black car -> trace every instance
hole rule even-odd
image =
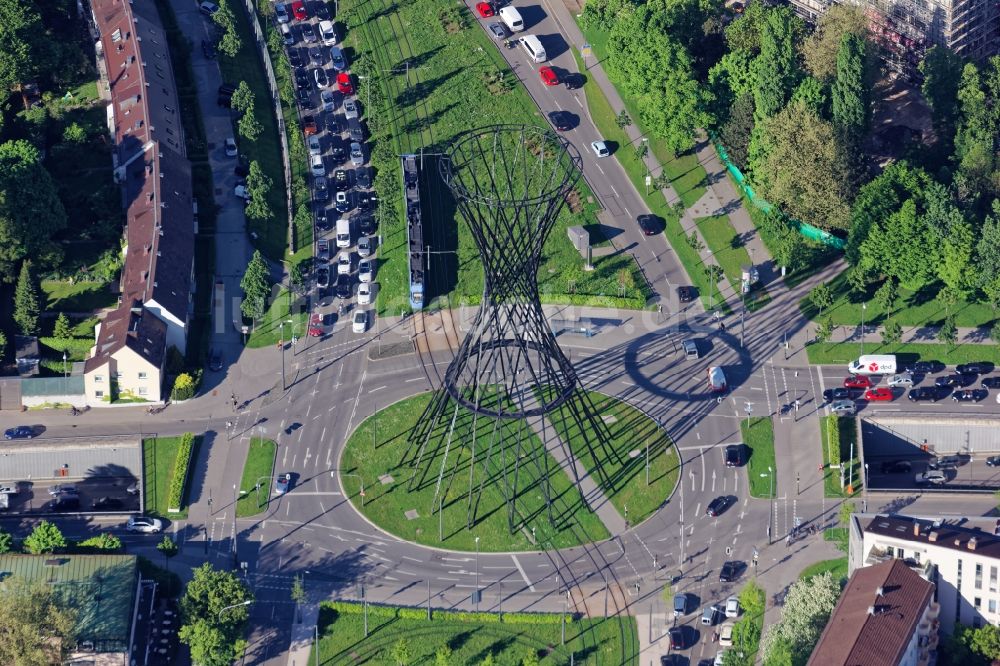
[[[677,289],[678,298],[681,303],[685,303],[689,302],[693,300],[694,296],[693,288],[688,286],[678,286]]]
[[[328,6],[325,0],[321,0],[313,4],[313,14],[320,20],[331,20],[331,14]]]
[[[906,473],[911,471],[911,465],[908,461],[900,460],[894,461],[883,461],[880,468],[882,474],[889,474]]]
[[[221,350],[210,350],[209,367],[210,370],[216,372],[221,371],[223,367],[223,358]]]
[[[823,395],[825,402],[831,402],[837,400],[852,399],[853,393],[851,389],[840,387],[834,388],[824,390]]]
[[[683,626],[674,626],[669,629],[669,641],[670,649],[675,650],[681,650],[686,649],[686,633]]]
[[[377,225],[374,216],[366,214],[362,215],[359,215],[355,220],[356,225],[362,235],[373,235],[377,229]]]
[[[325,267],[319,267],[316,272],[316,280],[318,287],[325,288],[329,286],[329,276],[330,278],[329,270]]]
[[[727,467],[737,467],[743,465],[743,446],[740,444],[733,444],[725,447],[724,452],[724,459]]]
[[[991,456],[986,458],[985,462],[986,462],[987,466],[992,467],[1000,467],[1000,456]]]
[[[985,389],[993,389],[1000,388],[1000,377],[987,377],[982,379],[981,383],[981,387]]]
[[[298,96],[299,104],[304,108],[311,108],[310,90],[307,88],[300,88],[298,91]]]
[[[355,170],[355,179],[358,187],[364,189],[370,189],[372,185],[371,169],[368,167],[360,167]]]
[[[317,65],[321,65],[324,63],[326,50],[325,48],[317,47],[313,47],[308,49],[308,54],[311,62]]]
[[[954,392],[951,397],[953,401],[970,402],[979,402],[988,397],[988,390],[984,389],[962,389]]]
[[[287,50],[290,63],[292,67],[303,67],[303,61],[300,50],[299,48],[292,47]]]
[[[346,160],[347,154],[346,150],[339,141],[333,141],[331,149],[332,159],[335,164],[342,164]]]
[[[741,568],[741,563],[734,561],[726,561],[723,565],[720,571],[719,581],[725,583],[734,582],[738,579]]]
[[[945,376],[936,378],[934,384],[937,387],[944,388],[957,386],[963,384],[963,379],[961,375],[947,375]]]
[[[325,71],[322,67],[318,67],[313,70],[314,74],[314,79],[318,88],[324,88],[329,86],[329,79]]]
[[[989,362],[974,362],[972,363],[956,365],[956,372],[963,375],[975,375],[986,374],[993,371],[994,367],[994,364]]]
[[[904,371],[911,373],[926,374],[939,372],[943,371],[945,367],[943,363],[936,361],[920,361],[904,366]]]
[[[316,206],[315,215],[315,221],[317,229],[325,231],[331,229],[332,225],[329,217],[328,217],[325,205],[320,204]]]
[[[559,131],[566,131],[571,130],[573,125],[572,120],[573,120],[572,115],[564,111],[553,111],[548,114],[548,117],[553,126]]]
[[[350,276],[342,274],[338,276],[336,284],[336,293],[337,297],[343,300],[346,300],[350,298],[352,294],[352,282]]]
[[[215,59],[217,55],[215,47],[213,43],[207,40],[202,40],[201,45],[204,56],[208,59]]]
[[[334,172],[334,179],[335,187],[339,190],[345,190],[349,185],[349,180],[348,171],[341,169],[339,169]]]
[[[936,401],[940,398],[937,389],[933,387],[919,387],[908,391],[908,399],[912,401]]]
[[[645,236],[653,236],[661,232],[664,228],[657,215],[645,214],[637,217],[637,224]]]
[[[711,517],[716,517],[722,513],[727,507],[729,503],[728,497],[724,496],[719,496],[710,502],[706,510],[706,514]]]
[[[585,84],[585,76],[579,73],[570,73],[564,76],[562,80],[566,88],[570,90],[580,89]]]
[[[232,104],[232,96],[235,91],[235,87],[230,84],[223,84],[218,87],[217,105],[226,108],[230,108]]]
[[[122,508],[125,505],[121,499],[114,497],[104,496],[96,500],[93,504],[93,508],[96,510],[113,510]]]
[[[80,508],[80,499],[79,495],[66,493],[68,494],[61,494],[49,502],[48,509],[51,511],[66,511],[75,510]]]
[[[34,429],[30,426],[17,426],[5,430],[4,435],[4,439],[8,440],[21,439],[30,439],[34,437]]]
[[[311,87],[311,83],[305,69],[301,68],[295,68],[295,80],[297,89],[308,89]]]

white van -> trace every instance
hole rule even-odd
[[[323,20],[319,22],[319,29],[320,37],[324,45],[329,46],[337,45],[337,37],[334,25],[331,20]]]
[[[499,14],[501,18],[507,26],[512,32],[519,32],[524,30],[525,28],[523,20],[520,14],[516,8],[512,6],[506,6],[500,9]]]
[[[351,246],[350,221],[346,218],[342,218],[337,220],[336,229],[336,246],[339,248],[347,248]]]
[[[537,63],[545,62],[547,58],[546,52],[537,36],[528,34],[523,37],[519,40],[522,46],[532,59]]]
[[[896,355],[863,355],[849,365],[848,368],[849,373],[854,374],[866,375],[895,374],[897,370]]]

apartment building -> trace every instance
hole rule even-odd
[[[913,71],[928,48],[933,45],[945,46],[961,56],[976,60],[983,60],[1000,52],[1000,7],[991,0],[843,0],[863,8],[870,21],[871,38],[882,47],[887,62],[899,71]],[[814,22],[834,4],[834,0],[790,0],[791,7],[807,21]]]
[[[96,47],[110,90],[111,102],[107,108],[108,127],[116,145],[113,154],[116,180],[121,184],[126,218],[124,257],[118,309],[97,328],[95,345],[84,369],[87,399],[97,405],[109,398],[109,381],[118,381],[118,389],[152,401],[160,401],[160,387],[151,385],[162,380],[162,369],[170,346],[183,353],[186,349],[194,282],[194,242],[198,221],[192,192],[191,165],[187,158],[175,84],[165,34],[154,3],[124,0],[91,0],[93,23],[100,37]],[[163,326],[150,321],[155,317]]]
[[[934,586],[900,560],[894,559],[857,569],[850,578],[808,662],[808,666],[927,666],[938,643],[937,618],[940,608],[933,600]]]
[[[1000,539],[990,527],[991,521],[978,524],[973,520],[963,519],[944,521],[923,519],[897,515],[890,516],[854,514],[850,529],[849,569],[851,573],[862,567],[898,559],[936,586],[935,599],[940,605],[940,620],[942,629],[950,634],[956,623],[972,626],[982,626],[986,623],[1000,624]]]

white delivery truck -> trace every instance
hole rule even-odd
[[[499,14],[501,18],[507,26],[512,32],[519,32],[524,30],[525,28],[523,20],[520,14],[516,8],[512,6],[506,6],[500,9]]]
[[[351,242],[350,223],[348,218],[340,218],[336,224],[336,246],[339,248],[347,248],[351,246]]]
[[[895,355],[862,355],[848,366],[848,370],[851,374],[870,375],[893,374],[897,372],[897,363]]]

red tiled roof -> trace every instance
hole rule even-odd
[[[874,566],[859,568],[848,582],[808,662],[808,666],[896,666],[902,657],[933,594],[934,585],[923,579],[900,560],[894,559]]]
[[[166,324],[136,301],[131,307],[121,307],[109,314],[101,324],[101,329],[94,356],[85,362],[85,372],[89,372],[105,364],[113,354],[126,346],[143,358],[154,367],[162,368],[166,353]]]

